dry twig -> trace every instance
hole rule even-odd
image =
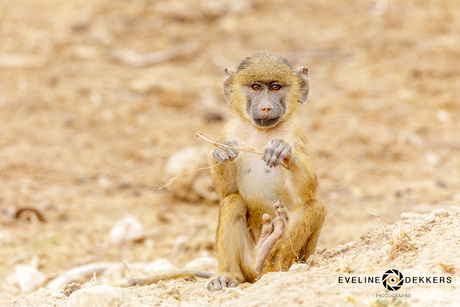
[[[169,188],[170,185],[179,177],[186,174],[192,173],[197,171],[210,169],[216,166],[217,165],[213,165],[215,166],[205,167],[200,168],[185,172],[180,173],[172,178],[166,183],[158,188],[161,190],[165,188]]]
[[[403,224],[402,217],[392,234],[390,242],[389,241],[390,248],[388,252],[387,259],[393,258],[396,254],[397,250],[411,250],[417,252],[417,250],[410,236],[402,229]],[[406,197],[405,195],[403,206],[401,212],[401,216],[404,211],[406,203]]]
[[[240,151],[252,153],[256,154],[263,155],[263,152],[258,151],[251,147],[245,144],[248,148],[244,148],[238,147],[233,146],[218,142],[215,141],[205,136],[201,133],[197,132],[196,135],[197,137],[201,137],[202,138],[209,143],[219,148],[224,149],[226,148],[231,149],[235,149]]]
[[[376,217],[381,220],[388,224],[391,224],[391,222],[387,219],[377,214],[372,213],[368,211],[365,211],[365,213],[370,215]]]
[[[260,155],[263,159],[263,152],[257,150],[243,142],[241,142],[242,144],[246,146],[247,147],[237,147],[218,142],[211,139],[205,136],[201,133],[197,132],[195,136],[200,137],[202,138],[209,143],[219,148],[224,149],[228,148],[229,149],[235,149],[241,151]],[[290,168],[283,162],[281,162],[281,165],[287,169]]]

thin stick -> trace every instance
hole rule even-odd
[[[253,147],[246,143],[242,141],[241,142],[242,144],[247,147],[255,151],[257,151],[257,150],[253,148]]]
[[[201,133],[197,132],[195,136],[200,137],[202,138],[209,143],[213,145],[222,149],[228,148],[230,149],[234,149],[245,152],[257,154],[263,157],[263,152],[258,151],[252,147],[242,142],[244,145],[248,147],[249,148],[245,148],[237,147],[218,142],[215,141],[205,136]],[[279,163],[288,170],[290,168],[283,162]]]
[[[377,214],[372,213],[368,211],[365,211],[365,213],[378,218],[383,221],[387,223],[387,224],[391,224],[392,223],[388,220]]]
[[[213,165],[215,166],[205,167],[200,168],[185,172],[180,173],[172,178],[166,183],[158,188],[161,190],[165,188],[169,188],[170,185],[179,177],[186,174],[192,173],[197,171],[210,169],[218,165]]]
[[[222,149],[224,148],[235,149],[241,151],[252,153],[256,154],[263,155],[263,152],[258,151],[251,147],[249,148],[242,148],[229,145],[222,143],[217,142],[210,139],[202,134],[198,132],[196,134],[197,137],[201,137],[202,138],[209,143],[213,145]]]

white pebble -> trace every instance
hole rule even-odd
[[[168,188],[173,194],[179,198],[187,200],[191,202],[195,202],[201,199],[216,201],[217,197],[210,175],[208,157],[207,159],[208,151],[207,146],[202,146],[200,147],[187,147],[177,152],[171,156],[165,166],[164,174],[165,172],[165,183],[169,181],[170,179],[175,178]]]
[[[110,232],[110,241],[116,244],[132,241],[137,241],[145,238],[146,234],[143,225],[139,222],[137,218],[132,215],[126,215],[123,219],[116,223],[113,227]]]
[[[426,223],[434,223],[436,220],[436,216],[434,214],[430,214],[425,220]]]
[[[17,287],[23,292],[30,292],[37,289],[43,285],[47,280],[47,276],[38,270],[38,258],[33,258],[30,264],[19,264],[15,266],[15,272],[6,278],[7,282],[12,284]]]

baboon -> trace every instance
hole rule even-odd
[[[294,68],[286,59],[263,52],[259,52],[245,59],[236,69],[226,68],[223,84],[224,96],[233,109],[234,117],[226,124],[218,141],[229,146],[226,148],[216,147],[211,150],[209,155],[212,177],[220,202],[219,214],[215,245],[218,262],[218,272],[207,285],[210,291],[220,290],[224,287],[231,287],[243,282],[254,282],[259,275],[266,272],[287,270],[294,262],[305,261],[315,249],[320,231],[326,215],[326,206],[317,196],[317,177],[307,155],[307,140],[305,132],[295,113],[297,107],[307,100],[309,89],[308,69],[304,67]],[[238,150],[239,146],[248,144],[253,148],[264,148],[263,159],[256,155]]]

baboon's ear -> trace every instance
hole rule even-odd
[[[223,89],[225,98],[230,105],[231,103],[231,91],[230,86],[233,80],[233,76],[235,72],[236,71],[232,68],[228,67],[226,68],[225,69],[225,74],[223,82]]]
[[[297,70],[299,77],[301,81],[301,87],[299,95],[299,102],[303,104],[304,103],[305,103],[308,97],[309,91],[309,83],[308,72],[308,68],[304,67],[298,67]]]

